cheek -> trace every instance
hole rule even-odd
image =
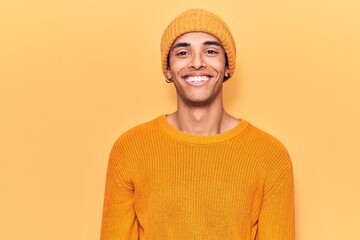
[[[182,69],[187,66],[187,64],[186,60],[176,59],[172,61],[170,59],[170,65],[169,63],[170,69],[173,72],[171,73],[176,73],[180,71]]]
[[[210,61],[209,62],[212,67],[218,71],[225,71],[226,67],[226,64],[224,59],[222,59],[218,58],[220,59],[213,59]]]

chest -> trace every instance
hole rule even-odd
[[[139,166],[139,175],[135,180],[135,206],[139,220],[145,225],[148,223],[157,224],[156,218],[160,221],[167,219],[168,224],[179,226],[189,225],[219,227],[219,220],[225,225],[232,225],[236,222],[243,225],[251,221],[252,215],[260,205],[262,193],[262,181],[260,167],[245,155],[239,154],[229,154],[225,151],[221,152],[217,149],[202,151],[198,149],[190,153],[184,149],[160,156],[149,153],[144,164]]]

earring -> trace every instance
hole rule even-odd
[[[170,78],[170,79],[166,77],[165,80],[167,83],[171,83],[172,82],[172,78]]]
[[[228,78],[230,78],[230,73],[226,73],[225,77]]]

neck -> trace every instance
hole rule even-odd
[[[190,106],[183,104],[178,104],[178,108],[177,111],[167,116],[167,119],[170,124],[177,129],[183,132],[195,135],[215,135],[229,130],[234,127],[238,124],[239,120],[231,116],[225,112],[223,106],[222,101],[218,102],[214,102],[211,106]]]

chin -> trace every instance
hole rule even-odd
[[[212,99],[207,97],[192,97],[194,98],[190,98],[184,99],[185,104],[189,106],[202,106],[211,105]]]

